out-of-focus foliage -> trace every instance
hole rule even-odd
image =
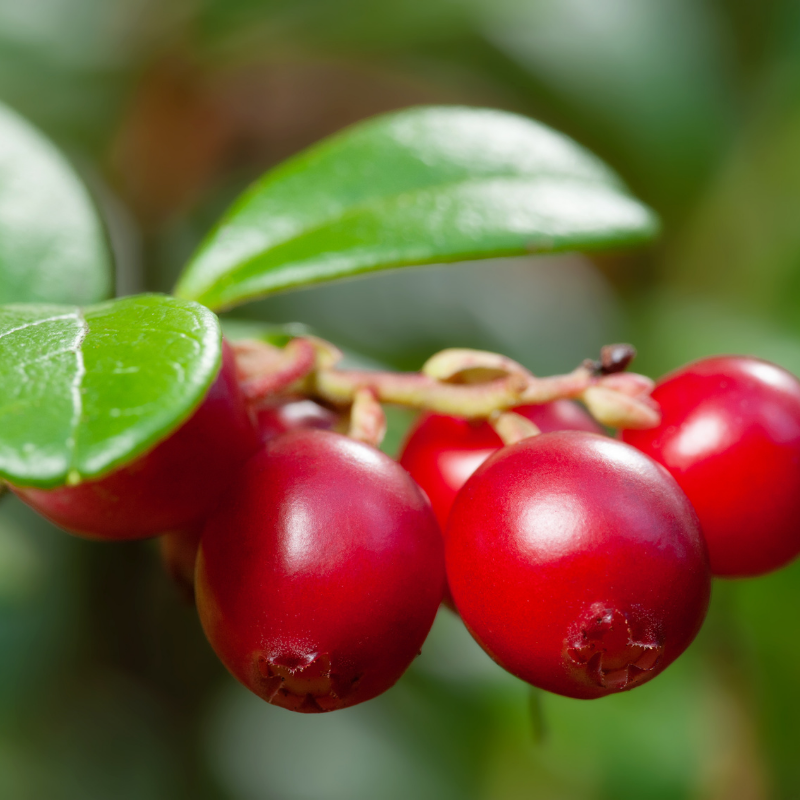
[[[425,103],[474,104],[522,112],[562,130],[606,159],[666,221],[660,245],[637,254],[589,260],[578,256],[416,269],[275,297],[241,310],[254,319],[298,322],[374,359],[412,369],[438,347],[466,344],[504,351],[539,372],[566,371],[605,342],[629,339],[639,347],[638,369],[656,375],[701,355],[731,351],[764,356],[800,373],[800,12],[796,0],[568,0],[176,0],[167,4],[149,0],[0,0],[0,96],[62,145],[92,187],[109,220],[123,286],[168,290],[194,248],[232,198],[265,169],[345,125],[384,111]],[[795,798],[800,784],[800,679],[796,612],[800,604],[800,563],[765,579],[716,584],[710,617],[696,644],[659,679],[630,693],[588,703],[535,694],[491,665],[452,614],[442,612],[422,655],[394,691],[368,705],[324,717],[294,717],[247,694],[216,664],[190,609],[181,608],[147,543],[104,547],[72,539],[39,521],[11,498],[0,510],[0,796],[19,798],[215,798],[231,800],[422,797],[498,800],[738,799]],[[409,415],[393,413],[388,447],[397,447]]]
[[[25,301],[81,304],[99,301],[111,294],[112,270],[104,231],[86,190],[56,149],[30,125],[0,103],[0,247],[0,303]]]

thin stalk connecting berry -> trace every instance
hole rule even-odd
[[[624,371],[636,351],[629,345],[610,345],[603,348],[600,361],[587,361],[570,373],[546,377],[535,376],[521,365],[499,354],[469,349],[446,349],[430,358],[418,373],[337,368],[341,354],[333,345],[313,337],[298,337],[282,348],[262,342],[247,340],[235,343],[240,380],[250,401],[257,404],[280,392],[300,393],[340,408],[351,407],[351,436],[375,444],[385,428],[377,408],[381,402],[472,419],[498,420],[499,415],[521,405],[540,405],[563,399],[580,399],[595,419],[611,428],[646,429],[656,427],[660,421],[660,411],[650,396],[654,384],[648,377]],[[534,433],[526,426],[526,434],[508,417],[499,425],[508,431],[509,442]]]

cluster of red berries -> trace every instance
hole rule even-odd
[[[232,352],[226,346],[219,377],[192,418],[143,457],[99,480],[53,490],[14,488],[23,500],[65,529],[102,540],[138,538],[174,531],[163,539],[168,566],[195,593],[201,621],[212,646],[233,675],[267,701],[300,712],[329,711],[374,698],[394,684],[420,650],[444,596],[476,639],[501,666],[536,686],[571,697],[592,698],[634,687],[654,677],[684,651],[700,628],[709,603],[711,576],[751,576],[779,568],[800,553],[800,382],[777,366],[750,358],[709,358],[663,378],[652,393],[663,414],[660,427],[609,437],[579,405],[567,400],[515,409],[544,433],[505,447],[489,424],[426,413],[410,433],[398,464],[370,446],[333,431],[339,416],[307,399],[285,400],[252,413],[239,388]]]

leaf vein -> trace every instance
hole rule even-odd
[[[0,339],[4,338],[14,333],[44,324],[64,319],[69,319],[77,317],[75,312],[55,316],[31,322],[25,323],[16,327],[0,333]]]

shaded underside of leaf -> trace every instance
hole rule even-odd
[[[89,194],[66,160],[48,140],[21,118],[0,103],[0,304],[16,302],[49,302],[81,305],[100,301],[111,294],[113,284],[111,259],[104,230]]]
[[[150,449],[185,420],[201,400],[219,368],[221,356],[221,336],[217,318],[201,305],[156,295],[143,295],[87,307],[51,305],[11,305],[0,308],[0,474],[14,484],[50,487],[97,477]]]
[[[263,341],[276,346],[282,347],[295,337],[311,335],[314,331],[305,324],[296,322],[290,323],[267,323],[262,321],[222,316],[220,322],[223,334],[229,342],[245,339],[253,339]]]
[[[503,255],[621,246],[645,241],[654,235],[658,225],[653,213],[633,198],[608,167],[571,140],[529,119],[508,113],[473,108],[415,108],[361,123],[295,157],[266,175],[240,198],[200,248],[177,285],[177,294],[220,309],[282,290],[384,268]]]

